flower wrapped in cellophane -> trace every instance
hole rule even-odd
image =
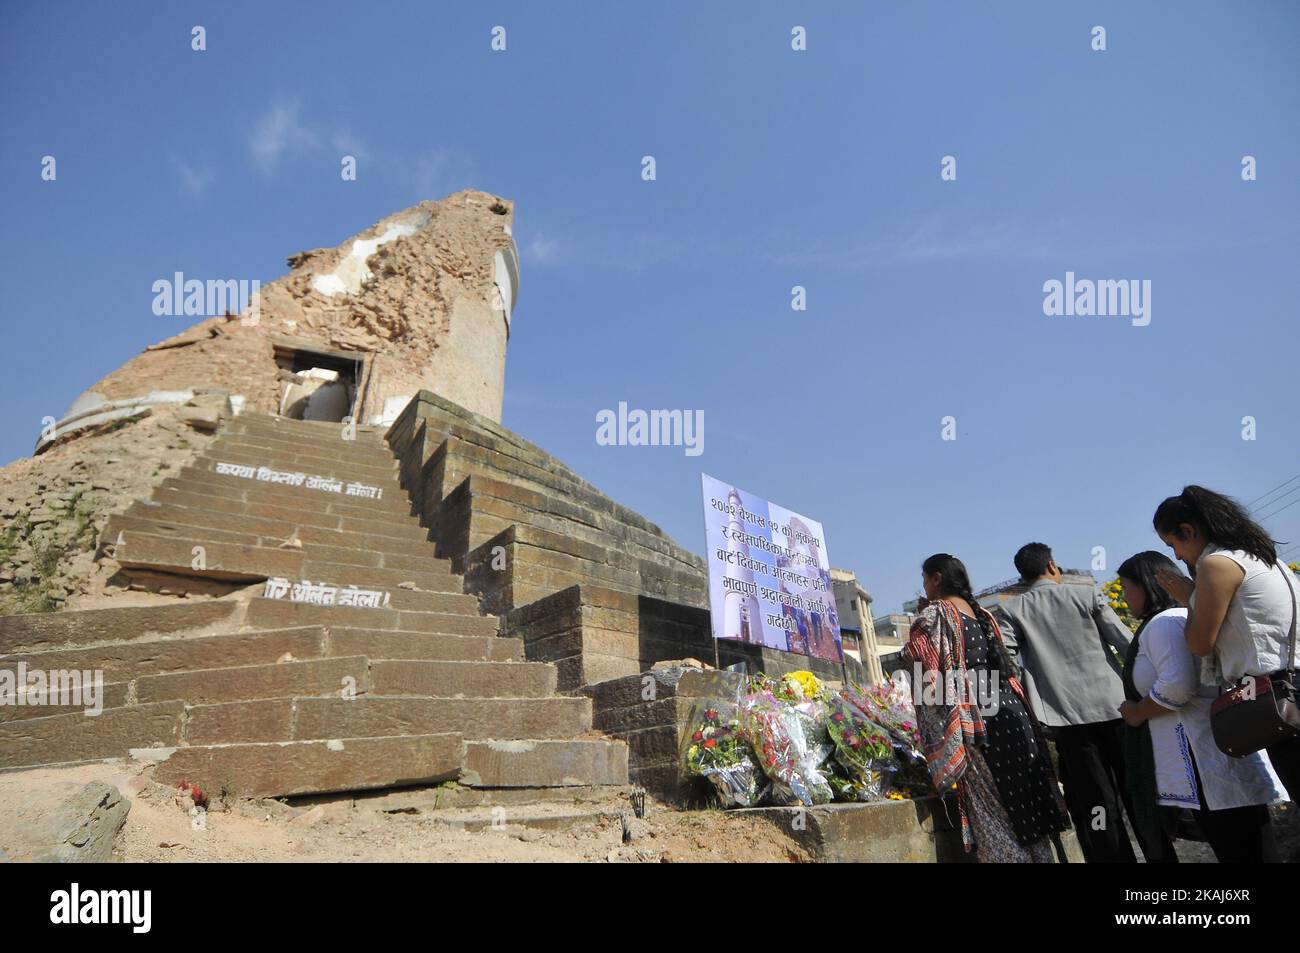
[[[761,673],[751,678],[750,693],[768,693],[778,701],[786,704],[797,719],[802,727],[809,758],[814,766],[820,766],[835,750],[827,729],[827,709],[826,700],[832,696],[826,686],[809,671],[795,671],[774,680]]]
[[[827,723],[829,734],[835,745],[835,761],[840,768],[844,781],[836,791],[842,799],[864,801],[882,799],[888,789],[891,777],[898,767],[891,738],[883,728],[867,719],[858,708],[841,695],[836,695],[829,702]]]
[[[684,765],[688,773],[708,779],[716,791],[723,806],[753,807],[758,804],[767,786],[765,775],[759,768],[746,741],[738,734],[734,720],[723,718],[718,709],[712,707],[704,710],[702,723],[689,736],[684,753]]]
[[[922,743],[916,717],[915,706],[911,690],[905,678],[899,678],[874,686],[846,685],[841,696],[868,720],[884,729],[897,749],[909,755],[922,756]]]
[[[841,764],[832,759],[827,777],[836,801],[849,802],[869,802],[881,800],[892,796],[888,772],[868,771],[859,776],[851,776]]]
[[[847,686],[843,693],[846,700],[887,731],[891,739],[898,765],[888,796],[892,798],[923,797],[935,794],[926,763],[916,718],[913,692],[906,675],[897,674],[890,680],[878,686]]]
[[[804,721],[814,716],[807,712],[797,712],[793,706],[767,691],[757,691],[741,698],[738,716],[738,730],[754,751],[760,766],[773,784],[769,796],[773,803],[811,805],[829,803],[833,798],[833,793],[821,767],[827,753],[822,746],[810,745],[804,730]]]

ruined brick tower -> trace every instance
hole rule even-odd
[[[511,233],[513,204],[481,191],[465,190],[440,201],[426,201],[390,216],[335,247],[298,253],[289,258],[290,273],[262,288],[253,308],[207,319],[146,350],[77,398],[62,419],[38,441],[37,452],[76,434],[161,404],[186,403],[197,393],[226,391],[237,407],[300,419],[339,420],[346,416],[361,424],[390,424],[414,394],[425,388],[491,420],[500,421],[506,350],[518,288],[518,259]]]
[[[603,494],[562,462],[500,424],[505,354],[519,284],[509,203],[480,191],[466,191],[392,215],[335,248],[294,254],[288,275],[260,289],[256,308],[234,308],[151,347],[83,394],[28,457],[0,470],[0,672],[73,669],[103,673],[103,711],[94,719],[60,701],[0,709],[0,770],[126,758],[148,763],[157,782],[189,781],[225,797],[290,796],[459,782],[465,806],[540,802],[584,787],[602,796],[633,781],[671,796],[681,775],[677,739],[692,707],[691,682],[664,674],[659,703],[642,712],[645,673],[661,663],[713,657],[704,563],[645,518]],[[832,677],[840,668],[752,646],[736,646],[728,656],[773,673],[803,664]]]

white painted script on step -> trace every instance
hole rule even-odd
[[[266,580],[263,598],[282,599],[315,605],[330,605],[379,608],[389,606],[391,596],[388,592],[376,590],[362,590],[355,586],[340,587],[306,581],[291,583],[287,578],[276,577]]]
[[[355,482],[344,483],[337,479],[316,475],[309,475],[301,472],[279,471],[268,468],[222,462],[215,464],[215,473],[222,475],[233,476],[260,481],[331,492],[370,499],[382,499],[382,487]]]

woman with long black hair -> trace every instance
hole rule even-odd
[[[1191,572],[1194,581],[1167,569],[1158,574],[1159,583],[1176,603],[1190,608],[1184,636],[1191,653],[1208,660],[1202,667],[1202,681],[1225,687],[1246,676],[1269,676],[1281,690],[1286,668],[1296,666],[1295,652],[1287,659],[1300,599],[1300,585],[1289,568],[1278,560],[1276,544],[1235,500],[1193,484],[1160,504],[1153,517],[1154,530]],[[1300,736],[1293,736],[1265,749],[1292,801],[1300,801]]]
[[[940,794],[956,793],[964,845],[981,862],[1053,862],[1052,837],[1070,827],[1044,739],[1026,701],[1018,667],[1006,647],[995,619],[974,600],[966,568],[954,555],[936,554],[923,563],[923,581],[927,602],[913,624],[904,655],[914,663],[913,686],[918,722],[931,778]]]
[[[1213,740],[1209,718],[1214,689],[1200,687],[1198,665],[1185,640],[1187,609],[1177,606],[1156,580],[1161,571],[1178,575],[1175,563],[1162,553],[1147,550],[1124,561],[1117,572],[1128,606],[1141,623],[1130,644],[1123,672],[1125,696],[1119,710],[1127,726],[1124,735],[1126,772],[1138,833],[1147,832],[1142,847],[1148,862],[1178,862],[1169,834],[1173,827],[1172,809],[1189,808],[1219,862],[1261,862],[1272,857],[1268,804],[1284,799],[1282,791],[1266,760],[1259,753],[1238,760],[1221,752]]]

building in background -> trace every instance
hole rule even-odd
[[[911,611],[900,613],[894,613],[875,618],[873,623],[876,639],[878,655],[883,673],[887,676],[897,669],[902,662],[899,654],[908,641],[911,626],[915,616]],[[914,600],[911,605],[916,605]]]
[[[858,581],[853,571],[831,568],[831,575],[844,653],[857,659],[863,666],[870,680],[874,683],[882,682],[884,675],[879,660],[879,653],[870,608],[872,596]]]

